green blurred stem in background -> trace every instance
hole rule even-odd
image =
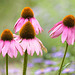
[[[68,45],[66,41],[66,47],[63,59],[62,58],[62,62],[59,70],[59,74],[57,75],[60,75],[62,70],[63,65],[65,58],[68,48]]]
[[[23,75],[26,75],[27,63],[28,58],[27,49],[24,54],[24,59],[23,70]]]
[[[8,54],[6,54],[6,75],[8,75]]]

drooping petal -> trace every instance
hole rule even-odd
[[[63,31],[64,27],[62,25],[51,37],[51,38],[55,38],[59,36]]]
[[[13,57],[13,52],[10,48],[9,46],[8,54],[12,59]]]
[[[63,24],[63,21],[61,21],[57,23],[53,26],[59,26],[57,25]]]
[[[41,47],[42,50],[40,51],[44,50],[47,54],[47,48],[45,48],[45,47],[41,41],[42,40],[40,40],[37,38],[35,38],[39,43]]]
[[[74,43],[75,41],[75,26],[74,28]]]
[[[21,18],[19,22],[18,22],[14,28],[15,29],[15,33],[17,33],[21,28],[28,20],[28,19]]]
[[[72,36],[71,33],[72,35],[71,28],[68,28],[68,32],[67,41],[68,45],[72,44]]]
[[[1,39],[0,41],[0,54],[2,49],[4,43]]]
[[[63,44],[67,38],[68,34],[68,28],[66,27],[64,27],[63,32],[61,38]]]
[[[26,45],[27,43],[27,52],[30,56],[30,49],[31,51],[29,40],[25,40],[27,41]]]
[[[14,28],[15,28],[21,19],[21,17],[20,17],[15,24]]]
[[[74,31],[75,29],[71,29],[72,33],[72,43],[71,43],[73,46],[74,42]]]
[[[29,20],[27,19],[25,19],[24,22],[24,24]]]
[[[60,25],[58,26],[51,32],[49,36],[50,36],[55,32],[62,26]]]
[[[24,52],[25,52],[27,47],[27,43],[26,39],[23,39],[21,43],[20,44],[22,47]]]
[[[38,34],[40,30],[40,32],[40,34],[43,30],[39,23],[35,18],[31,18],[30,21],[34,27],[36,34]]]
[[[40,53],[41,53],[41,57],[43,55],[42,51],[43,49],[46,53],[47,51],[47,50],[40,40],[39,39],[39,43],[38,40],[36,40],[37,43],[36,44]]]
[[[73,46],[74,42],[74,34],[72,29],[70,27],[68,30],[68,34],[67,41],[68,45],[72,44]]]
[[[33,39],[29,41],[31,50],[31,55],[32,57],[35,51],[34,44],[34,43]]]
[[[17,49],[15,47],[14,43],[15,43],[13,39],[11,42],[10,48],[12,51],[15,58],[17,57]]]
[[[52,30],[56,28],[58,25],[62,24],[62,21],[59,22],[54,25],[55,26],[51,28],[48,32],[48,33]]]
[[[15,29],[15,33],[17,33],[21,28],[23,26],[24,20],[22,17],[19,22],[16,26]]]
[[[42,52],[40,44],[37,42],[36,41],[36,46],[38,47],[38,51],[40,54],[41,50]],[[42,55],[42,54],[41,53],[41,55]]]
[[[36,25],[37,25],[40,32],[40,34],[43,30],[36,18],[34,18],[35,23],[36,21]]]
[[[14,44],[16,48],[20,53],[22,56],[23,54],[23,52],[22,48],[18,42],[15,42]]]
[[[34,43],[33,44],[35,48],[35,50],[37,54],[38,56],[41,49],[41,47],[39,43],[34,39]]]
[[[10,42],[8,41],[3,42],[5,43],[3,49],[2,47],[2,52],[3,58],[5,56],[8,51],[10,44]]]

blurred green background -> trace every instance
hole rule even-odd
[[[64,47],[65,49],[65,42],[63,45],[61,41],[61,36],[58,36],[60,37],[54,39],[50,38],[48,33],[49,29],[53,27],[54,24],[60,21],[67,15],[71,14],[75,16],[75,0],[0,0],[0,36],[2,32],[5,29],[10,29],[14,34],[13,28],[15,24],[15,23],[20,16],[21,14],[22,9],[25,7],[29,7],[33,9],[35,18],[38,20],[41,26],[44,30],[44,32],[41,32],[43,33],[36,36],[43,42],[43,43],[48,50],[49,54],[51,52],[51,48],[53,47],[57,47],[56,48],[58,51],[60,47]],[[68,51],[69,52],[71,56],[69,57],[70,61],[68,62],[72,61],[75,61],[75,45],[71,46],[73,45],[69,46]],[[15,60],[15,58],[9,60],[9,62],[13,61],[15,64],[15,61],[18,61],[24,57],[22,55],[22,58],[19,54],[18,56]],[[3,66],[5,62],[5,58],[2,57],[2,55],[0,55],[0,63],[2,67],[3,67]],[[39,57],[41,56],[36,56],[36,55],[35,53],[33,57],[30,57],[29,55],[29,59],[36,58],[34,57]],[[42,58],[47,58],[48,56],[45,52],[44,55],[43,54]],[[68,61],[68,59],[66,60]],[[34,75],[33,73],[32,75]]]

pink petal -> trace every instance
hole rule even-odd
[[[38,43],[39,47],[39,51],[41,52],[41,57],[43,55],[41,47],[39,43]],[[35,40],[38,42],[41,42],[42,43],[40,39],[39,41],[39,39],[35,37]]]
[[[58,25],[62,24],[62,21],[59,22],[54,25],[55,26],[51,28],[48,32],[48,33],[52,30],[56,28]]]
[[[27,43],[27,52],[30,56],[30,50],[31,50],[29,41],[28,39],[26,45]]]
[[[11,49],[13,53],[12,53],[16,59],[17,55],[17,49],[15,47],[15,41],[13,41],[15,40],[11,41],[10,49]]]
[[[57,26],[63,23],[63,21],[61,21],[57,23],[53,26]]]
[[[40,25],[38,21],[34,18],[31,18],[30,21],[34,27],[36,34],[38,34],[40,30],[40,32],[40,34],[43,30]]]
[[[25,19],[24,24],[29,20],[27,19]]]
[[[15,28],[21,19],[21,17],[20,17],[15,24],[14,28]]]
[[[28,20],[28,19],[21,18],[19,22],[15,25],[14,30],[15,28],[15,33],[17,33],[21,28]]]
[[[63,31],[63,28],[65,27],[61,26],[51,37],[51,38],[55,38],[59,36]]]
[[[74,30],[74,43],[75,41],[75,27],[73,28]]]
[[[22,56],[23,54],[23,52],[22,48],[19,43],[14,41],[15,43],[14,44],[17,49],[20,53]]]
[[[13,54],[11,49],[9,47],[8,54],[11,58],[13,58]]]
[[[68,35],[68,28],[66,27],[64,27],[63,32],[61,37],[62,43],[64,43]]]
[[[38,29],[40,30],[41,33],[43,30],[40,25],[36,18],[34,18],[34,22],[35,20],[37,27],[38,25]]]
[[[31,40],[29,40],[31,51],[31,56],[33,56],[35,49],[33,44],[34,42],[32,38]]]
[[[20,44],[23,49],[24,53],[26,51],[27,47],[27,43],[26,39],[23,39],[21,43]]]
[[[58,26],[51,32],[49,36],[50,36],[58,30],[61,26],[60,24],[59,26]]]
[[[2,49],[4,43],[1,39],[0,41],[0,54]]]
[[[75,29],[72,29],[72,43],[71,43],[73,46],[74,42],[74,33]]]
[[[70,28],[68,28],[68,31],[67,42],[69,46],[72,42],[72,37],[71,33],[72,33]]]
[[[23,17],[16,26],[15,29],[15,33],[16,33],[20,30],[23,25],[24,21]]]
[[[8,51],[10,44],[10,42],[8,41],[3,42],[5,43],[4,47],[2,48],[2,52],[3,58],[5,56]]]
[[[71,28],[68,29],[68,34],[67,41],[68,45],[72,44],[73,46],[74,40],[74,34]]]
[[[35,48],[35,50],[37,54],[38,56],[41,48],[41,47],[39,43],[38,43],[35,39],[33,44]]]

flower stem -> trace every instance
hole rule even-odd
[[[6,75],[8,75],[8,54],[6,54]]]
[[[62,68],[65,58],[68,48],[68,45],[66,41],[66,47],[63,59],[62,58],[62,62],[59,70],[59,74],[57,75],[60,75],[62,70]]]
[[[27,49],[24,54],[24,59],[23,70],[23,75],[26,75],[27,63],[28,56],[27,51]]]

